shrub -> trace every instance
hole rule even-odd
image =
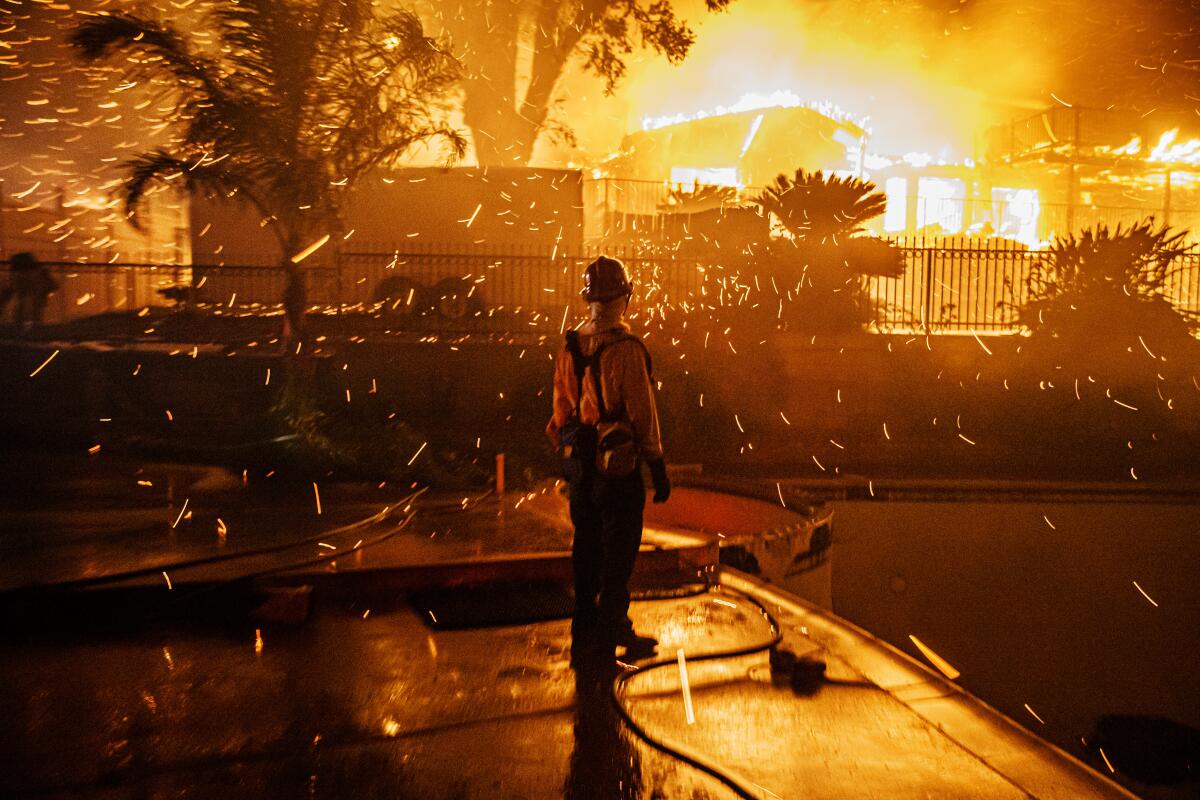
[[[1097,383],[1102,389],[1125,394],[1125,400],[1140,408],[1150,405],[1163,413],[1177,410],[1182,399],[1195,396],[1189,386],[1197,364],[1196,315],[1176,308],[1166,295],[1172,275],[1183,267],[1181,258],[1188,249],[1182,232],[1156,225],[1152,218],[1126,227],[1101,225],[1057,240],[1044,260],[1035,263],[1027,279],[1028,301],[1020,310],[1019,319],[1031,332],[1030,352],[1039,368],[1082,381],[1084,387]]]

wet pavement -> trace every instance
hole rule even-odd
[[[300,484],[217,468],[166,464],[138,464],[117,459],[85,459],[50,459],[20,467],[11,461],[0,476],[0,596],[15,590],[46,587],[99,589],[211,585],[259,575],[287,585],[345,583],[344,576],[357,574],[406,588],[506,577],[568,578],[572,529],[565,499],[554,482],[548,482],[527,493],[437,493],[383,484]],[[645,551],[703,551],[696,568],[716,563],[716,538],[647,525]]]
[[[401,490],[389,486],[287,485],[259,475],[245,475],[220,468],[171,464],[142,464],[111,458],[30,457],[22,453],[0,465],[0,591],[68,582],[96,582],[115,575],[146,570],[155,571],[199,559],[218,558],[320,538],[320,534],[367,519],[404,496]]]
[[[363,592],[353,576],[500,563],[505,574],[562,579],[571,536],[564,501],[552,485],[505,496],[412,495],[393,487],[323,487],[324,505],[317,514],[316,494],[270,491],[226,472],[182,467],[137,467],[95,460],[65,465],[47,480],[40,464],[5,482],[0,586],[106,575],[223,553],[239,557],[172,570],[175,581],[157,572],[68,594],[53,613],[42,608],[48,593],[0,593],[0,794],[6,797],[185,798],[225,797],[618,798],[723,798],[737,796],[728,783],[752,797],[895,798],[1125,797],[1120,790],[1034,739],[972,698],[842,621],[734,572],[719,574],[726,586],[695,586],[698,577],[714,579],[715,539],[661,527],[649,531],[638,569],[656,560],[676,581],[631,609],[638,629],[658,637],[663,666],[631,675],[619,661],[571,663],[567,594],[524,583],[404,595],[411,586],[385,582]],[[818,672],[772,668],[765,646],[773,633],[757,605],[729,587],[755,595],[782,623],[784,649]],[[746,524],[737,499],[723,504],[680,490],[686,506],[718,531]],[[625,713],[646,735],[719,771],[725,783],[650,745],[621,720],[611,694],[617,675],[628,675],[619,698]],[[317,588],[290,596],[276,582],[245,594],[245,576],[264,576]],[[263,593],[283,592],[282,612],[262,613]],[[754,653],[699,662],[700,655],[736,648]],[[188,614],[164,613],[185,598]],[[216,534],[217,510],[226,529],[223,543]]]
[[[429,630],[410,609],[344,606],[325,610],[302,628],[263,631],[259,651],[254,630],[116,631],[70,647],[29,642],[19,649],[5,647],[0,666],[9,678],[0,694],[5,723],[0,731],[0,770],[11,779],[8,796],[156,797],[160,796],[347,797],[650,797],[649,787],[666,797],[722,797],[711,783],[622,735],[601,678],[581,677],[567,666],[567,623],[450,632]],[[655,614],[682,620],[687,612],[673,603],[652,609]]]
[[[619,664],[571,668],[567,620],[451,631],[435,629],[406,603],[373,604],[325,603],[303,626],[258,628],[246,623],[160,627],[115,619],[66,643],[54,632],[11,638],[0,647],[0,768],[10,797],[150,798],[155,797],[692,798],[733,798],[731,789],[675,758],[651,748],[622,725],[611,703],[610,685]],[[760,797],[1002,798],[1072,796],[1026,792],[998,766],[952,738],[852,662],[840,633],[781,608],[785,648],[826,662],[826,679],[797,691],[772,673],[766,653],[686,665],[695,721],[689,723],[676,664],[629,679],[622,700],[637,725],[727,771]],[[632,612],[638,628],[660,638],[659,654],[672,661],[681,648],[690,656],[766,642],[772,634],[759,610],[739,594],[724,589],[675,599],[637,601]],[[930,697],[936,684],[918,680],[909,686]]]

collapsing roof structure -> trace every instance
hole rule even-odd
[[[609,162],[607,171],[614,176],[687,183],[745,186],[764,185],[781,173],[791,174],[799,167],[833,169],[854,168],[847,154],[861,152],[866,134],[863,128],[849,119],[838,119],[813,108],[801,106],[764,108],[709,116],[676,122],[631,133],[624,138],[619,155]]]

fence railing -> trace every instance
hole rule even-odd
[[[925,239],[898,239],[895,244],[902,252],[906,267],[903,274],[895,278],[872,277],[866,281],[873,310],[871,328],[881,331],[964,332],[968,330],[994,332],[1018,331],[1017,312],[1027,299],[1027,280],[1033,264],[1047,255],[1041,251],[1031,251],[1014,242],[1003,240]]]
[[[422,248],[422,252],[340,252],[334,265],[302,269],[307,300],[313,310],[328,314],[355,314],[395,329],[433,331],[556,331],[579,311],[579,275],[594,252],[567,254],[551,249],[516,252],[443,251]],[[964,238],[894,239],[907,267],[897,278],[864,278],[863,287],[871,309],[869,329],[881,332],[1018,332],[1018,311],[1026,303],[1031,270],[1049,256],[1009,240]],[[47,264],[58,286],[46,305],[45,322],[56,323],[87,316],[175,304],[224,315],[278,313],[287,276],[282,268],[196,265],[190,267],[124,263],[86,264],[57,262]],[[722,306],[756,282],[746,264],[724,267],[717,258],[683,257],[607,248],[625,262],[638,289],[640,307],[668,310]],[[1176,262],[1163,294],[1178,308],[1200,314],[1200,247],[1193,247]],[[8,286],[7,265],[0,261],[0,286]]]
[[[883,332],[1015,332],[1021,330],[1019,311],[1028,301],[1031,270],[1051,257],[1050,251],[1028,249],[1019,243],[1001,239],[949,238],[927,239],[914,237],[892,240],[902,252],[907,269],[897,278],[868,278],[866,287],[873,306],[871,329]],[[1194,245],[1173,263],[1162,295],[1178,309],[1200,314],[1200,245]]]

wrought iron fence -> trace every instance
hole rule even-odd
[[[1017,242],[1001,239],[983,239],[962,237],[929,239],[917,237],[892,240],[902,252],[907,266],[903,274],[895,278],[869,278],[866,286],[873,308],[871,329],[882,332],[1019,332],[1019,311],[1027,301],[1032,267],[1050,257],[1050,250],[1031,250]],[[1174,263],[1163,294],[1180,310],[1200,314],[1200,245],[1194,245]]]
[[[910,238],[894,240],[903,253],[907,269],[897,278],[874,277],[867,280],[867,292],[873,307],[871,329],[883,332],[964,332],[968,331],[1011,332],[1020,329],[1016,314],[1027,298],[1027,281],[1033,262],[1046,256],[1009,240],[935,239]]]
[[[578,275],[596,252],[565,254],[552,249],[496,252],[431,247],[379,252],[341,252],[335,265],[302,269],[308,303],[315,312],[358,316],[384,328],[438,332],[557,331],[578,312]],[[1013,332],[1019,330],[1018,311],[1026,301],[1031,268],[1049,255],[1008,240],[964,238],[896,239],[907,269],[896,278],[869,277],[862,282],[872,312],[869,329],[879,332]],[[225,315],[279,313],[286,277],[281,267],[207,266],[49,262],[48,266],[59,288],[48,299],[44,320],[52,324],[105,313],[135,312],[148,306],[178,305]],[[611,248],[606,251],[623,259],[633,276],[643,306],[665,310],[713,304],[723,291],[728,295],[735,270],[722,267],[716,259],[684,258]],[[1200,247],[1193,247],[1176,263],[1164,294],[1180,309],[1200,313]],[[0,287],[7,286],[7,264],[0,261]],[[754,280],[743,272],[740,281]]]

